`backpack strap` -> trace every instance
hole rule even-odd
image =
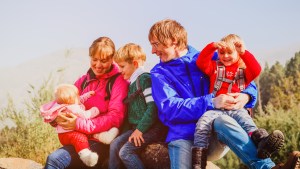
[[[86,76],[81,84],[81,91],[83,91],[91,81],[96,80],[95,76],[96,78],[96,76],[92,70],[91,68],[90,68],[87,73],[88,74],[89,74],[91,80],[87,81],[89,80],[87,80],[88,76]]]
[[[238,68],[236,76],[236,80],[238,84],[238,86],[240,90],[241,91],[245,90],[245,82],[244,69],[242,68]]]
[[[136,86],[137,90],[125,99],[124,99],[123,103],[127,104],[134,100],[138,95],[139,95],[144,98],[144,95],[142,89],[140,85],[140,77],[144,74],[150,74],[146,72],[144,73],[143,73],[137,77],[136,82]]]
[[[214,83],[214,85],[213,94],[216,95],[217,91],[221,88],[223,81],[223,80],[225,76],[225,66],[219,61],[217,61],[217,74],[216,79]]]
[[[106,94],[107,94],[105,98],[105,100],[110,100],[112,88],[114,83],[116,79],[121,73],[118,73],[114,75],[109,78],[107,83],[106,86]]]

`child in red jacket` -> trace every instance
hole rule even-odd
[[[261,72],[261,66],[255,58],[249,51],[245,50],[245,46],[240,37],[234,34],[229,34],[223,38],[218,42],[213,42],[207,45],[201,52],[196,62],[199,69],[209,76],[210,80],[210,92],[214,93],[216,97],[221,94],[229,94],[235,98],[235,93],[238,93],[244,90]],[[253,120],[246,109],[234,110],[226,110],[222,109],[220,110],[211,110],[202,115],[197,124],[194,137],[194,146],[192,150],[192,154],[193,168],[205,168],[207,159],[207,151],[213,120],[219,116],[224,114],[228,115],[237,121],[238,124],[246,131],[258,148],[258,158],[268,158],[274,152],[280,149],[283,145],[284,141],[284,137],[281,131],[276,130],[269,135],[265,129],[258,129]],[[218,51],[219,61],[212,60],[216,50]]]

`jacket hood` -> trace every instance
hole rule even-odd
[[[56,103],[56,101],[52,101],[52,102],[47,103],[41,106],[40,109],[41,114],[44,119],[45,122],[50,122],[52,121],[57,117],[59,110],[65,107],[66,106],[62,104],[62,105]]]

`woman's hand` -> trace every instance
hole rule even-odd
[[[132,142],[133,139],[135,146],[141,146],[142,143],[144,143],[144,140],[142,135],[143,133],[137,129],[131,134],[131,135],[128,140],[130,142]]]
[[[64,128],[62,129],[69,130],[75,130],[76,128],[76,122],[77,116],[71,113],[68,113],[63,112],[59,113],[59,114],[56,119],[57,124],[61,126],[62,127]]]

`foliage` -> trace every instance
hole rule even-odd
[[[60,145],[56,134],[54,128],[47,124],[45,124],[40,116],[39,107],[46,102],[50,101],[53,97],[52,95],[53,91],[54,81],[50,77],[48,81],[44,82],[40,88],[36,91],[35,87],[31,85],[30,88],[31,88],[28,92],[30,95],[30,101],[26,103],[26,111],[22,110],[17,111],[12,100],[9,100],[7,107],[0,110],[1,120],[7,118],[11,119],[16,123],[17,127],[15,128],[9,128],[7,127],[0,131],[0,158],[9,157],[17,157],[22,158],[31,159],[43,164],[45,162],[47,155],[55,149],[57,149]]]
[[[267,106],[272,106],[278,109],[283,108],[285,111],[300,104],[300,99],[300,52],[298,52],[284,67],[277,61],[270,69],[267,65],[262,73],[259,80],[259,87],[260,85],[259,91],[261,96],[259,102],[261,107],[263,107],[263,111],[265,111]]]

